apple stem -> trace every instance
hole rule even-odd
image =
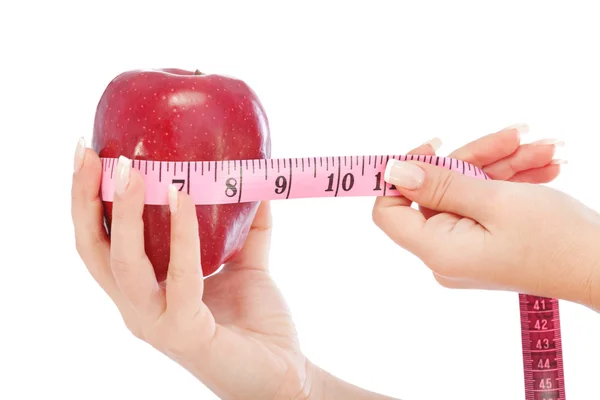
[[[194,75],[203,75],[203,73],[199,71],[201,70],[197,69],[196,69],[194,73]]]

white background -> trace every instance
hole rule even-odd
[[[600,26],[594,2],[510,1],[488,2],[418,2],[242,1],[181,1],[35,1],[3,2],[0,6],[0,120],[2,159],[2,288],[0,292],[0,399],[214,399],[213,395],[183,369],[130,335],[113,305],[88,274],[75,252],[70,217],[70,188],[73,152],[79,135],[90,141],[96,104],[109,80],[122,71],[143,67],[176,67],[232,75],[244,79],[258,94],[269,116],[273,142],[273,157],[403,153],[437,135],[445,142],[441,155],[473,139],[520,121],[531,125],[528,141],[554,136],[568,143],[557,155],[570,161],[554,185],[600,211],[596,190],[600,100]],[[287,200],[274,203],[273,275],[290,304],[306,355],[321,367],[357,385],[403,399],[522,399],[523,389],[517,294],[449,290],[438,286],[422,263],[387,239],[371,222],[372,199]],[[580,306],[561,302],[567,393],[569,400],[597,397],[600,371],[600,316]]]

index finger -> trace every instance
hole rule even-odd
[[[111,229],[111,243],[110,256],[111,268],[117,285],[125,297],[136,311],[145,318],[157,320],[164,310],[164,298],[151,263],[145,252],[143,215],[145,190],[143,177],[139,171],[131,167],[131,160],[121,156],[116,167],[115,192],[113,203]]]
[[[509,156],[518,150],[520,145],[521,135],[529,130],[526,124],[518,124],[505,128],[499,132],[488,134],[469,143],[452,152],[448,157],[458,159],[481,168],[486,166],[501,159]]]
[[[173,185],[169,185],[169,206],[171,214],[170,257],[166,282],[166,291],[167,313],[181,315],[184,319],[194,317],[203,307],[202,300],[204,284],[203,271],[201,265],[201,258],[199,232],[195,206],[190,196],[179,191]]]

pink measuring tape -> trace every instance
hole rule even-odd
[[[317,157],[212,161],[166,161],[132,160],[132,166],[141,172],[146,186],[145,204],[168,205],[168,186],[173,183],[181,191],[188,193],[196,204],[202,205],[303,198],[374,196],[399,196],[397,189],[383,180],[386,165],[389,159],[422,161],[478,179],[490,179],[481,169],[463,161],[446,157],[415,155],[366,155],[362,156]],[[526,400],[565,400],[564,375],[559,309],[558,300],[529,295],[519,294],[524,378]],[[102,169],[101,194],[103,201],[113,201],[115,172],[118,158],[102,158]]]

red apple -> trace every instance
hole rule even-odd
[[[122,73],[112,80],[104,91],[96,110],[92,146],[100,157],[117,157],[123,155],[131,159],[165,161],[196,161],[242,159],[262,159],[270,157],[271,145],[268,121],[264,110],[257,96],[247,84],[235,78],[178,69],[159,69],[155,70],[135,70]],[[258,206],[256,202],[249,203],[196,206],[201,244],[202,269],[205,276],[212,274],[240,250],[245,240]],[[153,265],[158,281],[165,280],[168,267],[170,248],[170,213],[167,205],[145,205],[143,216],[146,253]],[[112,202],[104,202],[105,220],[110,232],[112,214]]]

